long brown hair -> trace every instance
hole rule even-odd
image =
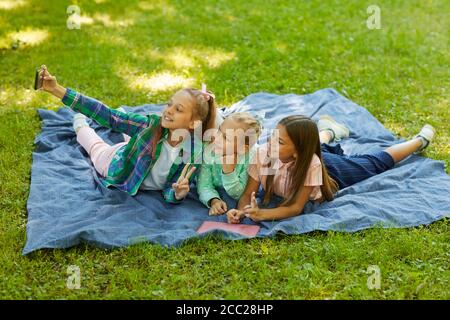
[[[192,98],[194,107],[193,112],[194,116],[198,117],[202,123],[202,134],[204,134],[206,130],[211,129],[215,127],[216,117],[216,104],[214,95],[211,91],[207,91],[207,93],[202,92],[201,90],[190,88],[186,88],[181,90],[188,92]]]
[[[338,184],[329,176],[323,161],[321,150],[318,127],[314,121],[307,117],[300,115],[293,115],[282,119],[278,124],[283,126],[295,146],[296,151],[298,155],[293,166],[290,169],[288,182],[290,193],[281,204],[281,206],[287,206],[293,204],[304,186],[308,170],[314,154],[318,156],[322,165],[322,181],[321,190],[322,196],[321,200],[331,201],[338,190]],[[274,191],[273,190],[274,175],[267,176],[266,191],[263,202],[266,206],[269,203]]]

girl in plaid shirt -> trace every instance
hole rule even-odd
[[[84,96],[69,88],[65,88],[58,84],[55,77],[50,74],[44,65],[40,72],[43,82],[42,89],[61,99],[64,104],[77,112],[74,118],[74,129],[77,135],[77,140],[83,147],[89,155],[96,170],[100,174],[102,184],[107,187],[112,186],[133,196],[140,190],[162,190],[164,199],[171,203],[178,203],[187,195],[190,189],[190,183],[202,161],[202,137],[192,134],[201,122],[202,136],[205,131],[214,127],[216,119],[216,108],[214,95],[206,90],[182,89],[174,94],[160,116],[152,114],[146,116],[135,113],[128,113],[113,109],[94,99]],[[112,146],[103,141],[86,122],[86,117],[91,118],[99,124],[132,137],[129,141],[117,144]]]

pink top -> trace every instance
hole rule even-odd
[[[288,197],[289,179],[289,169],[294,163],[294,161],[284,163],[278,159],[274,160],[275,162],[271,168],[265,167],[263,166],[264,162],[268,161],[267,150],[267,145],[259,146],[256,157],[249,166],[248,172],[251,177],[262,184],[265,191],[266,189],[266,185],[267,175],[271,174],[275,174],[274,181],[274,194],[284,198]],[[314,153],[305,181],[304,186],[314,186],[314,187],[310,195],[310,200],[316,200],[322,197],[320,186],[322,185],[322,165],[318,156]]]

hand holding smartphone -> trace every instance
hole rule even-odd
[[[65,94],[67,89],[58,83],[56,77],[51,75],[48,71],[46,65],[42,65],[39,69],[36,70],[35,76],[35,80],[34,89],[39,90],[41,89],[61,99],[63,98]]]
[[[40,69],[36,69],[35,77],[34,88],[36,90],[38,90],[42,88],[43,82],[43,71],[40,75],[42,68],[38,68]]]

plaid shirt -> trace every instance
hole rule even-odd
[[[108,107],[95,99],[84,96],[69,88],[68,87],[62,100],[64,104],[77,112],[81,113],[94,120],[100,125],[117,132],[124,133],[131,136],[129,143],[118,150],[112,160],[108,172],[108,176],[99,179],[105,187],[113,186],[131,195],[135,195],[138,191],[140,185],[149,173],[159,157],[163,141],[168,138],[169,130],[161,126],[161,117],[155,114],[145,115],[134,113],[125,113]],[[163,194],[165,201],[172,203],[181,202],[176,199],[172,184],[177,181],[185,164],[190,163],[197,168],[190,179],[190,183],[194,178],[202,160],[202,141],[192,135],[190,141],[185,141],[180,153],[170,168]]]

